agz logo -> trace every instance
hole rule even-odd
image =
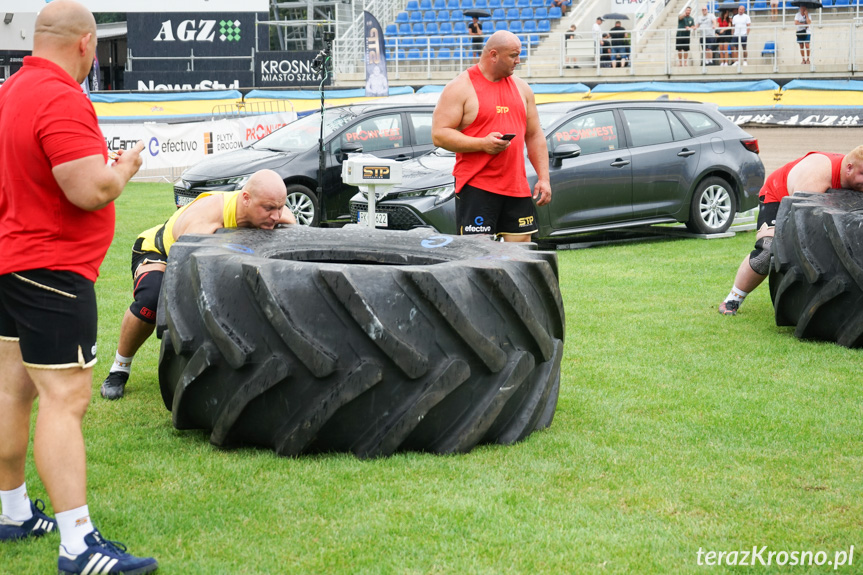
[[[204,42],[213,42],[216,37],[216,20],[183,20],[176,26],[176,34],[171,20],[162,22],[161,27],[153,41],[158,42],[172,42],[176,41],[187,42],[193,41]],[[219,40],[223,42],[239,41],[241,37],[241,22],[237,20],[232,21],[220,20],[218,24]]]

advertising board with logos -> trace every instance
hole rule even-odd
[[[251,57],[255,44],[256,35],[255,30],[256,21],[254,13],[242,12],[204,13],[183,12],[185,13],[131,13],[127,15],[128,47],[134,58],[188,57],[193,50],[195,57]],[[266,20],[266,13],[261,16]]]
[[[318,53],[314,51],[263,51],[257,53],[255,68],[255,86],[264,88],[275,87],[308,87],[319,86],[322,78],[321,71],[313,69],[312,64]],[[332,75],[330,75],[324,85],[332,85]]]

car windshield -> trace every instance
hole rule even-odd
[[[319,111],[302,117],[254,143],[249,147],[253,149],[292,152],[304,151],[317,146],[321,128],[321,115]],[[325,140],[334,132],[357,117],[355,113],[347,109],[337,109],[335,110],[325,110],[323,132],[323,136]]]

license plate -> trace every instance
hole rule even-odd
[[[375,211],[375,227],[388,227],[388,214],[385,212],[379,212]],[[358,223],[363,224],[367,224],[368,220],[368,212],[358,211]]]
[[[179,195],[175,195],[175,204],[179,207],[186,205],[192,202],[196,198],[192,197],[185,196]]]

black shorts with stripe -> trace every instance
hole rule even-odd
[[[40,270],[29,270],[0,276],[0,341],[18,341],[25,366],[36,368],[55,369],[73,367],[90,367],[96,363],[97,309],[94,284],[79,274],[68,271]]]
[[[538,229],[536,222],[536,210],[531,197],[513,197],[489,192],[466,184],[456,196],[456,218],[459,235],[486,234],[527,235],[535,233]]]

